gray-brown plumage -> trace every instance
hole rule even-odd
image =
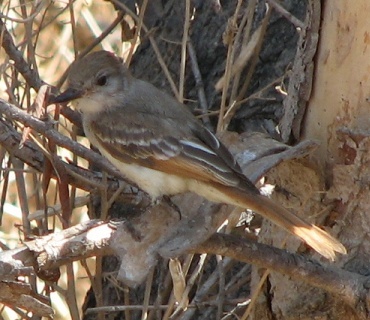
[[[199,122],[185,106],[148,83],[131,76],[118,57],[106,51],[99,51],[86,56],[72,65],[69,75],[69,88],[53,102],[65,102],[73,100],[76,107],[82,114],[83,124],[86,136],[125,176],[154,198],[163,195],[171,195],[188,191],[194,192],[212,201],[226,203],[252,209],[303,240],[322,255],[330,259],[335,258],[335,252],[346,253],[344,246],[326,232],[304,220],[260,194],[258,190],[242,173],[240,168],[230,153],[215,136]]]

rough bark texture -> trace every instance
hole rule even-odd
[[[236,1],[221,1],[221,10],[215,5],[217,1],[194,1],[196,14],[190,30],[190,40],[195,50],[209,109],[218,110],[220,106],[221,94],[215,91],[215,85],[219,78],[224,75],[227,49],[223,42],[223,35],[227,27],[228,21],[235,12]],[[245,97],[259,90],[285,74],[295,57],[298,34],[294,26],[279,14],[273,12],[260,55],[258,64],[249,89]],[[159,16],[153,31],[164,61],[167,66],[176,84],[178,84],[181,49],[181,40],[183,32],[184,10],[184,1],[174,2],[168,1],[162,16]],[[272,87],[261,98],[244,103],[240,109],[231,128],[241,132],[248,131],[271,131],[271,118],[276,125],[282,114],[282,103],[283,97]],[[130,68],[136,76],[152,83],[158,87],[172,94],[171,89],[148,39],[144,38],[143,42],[136,52]],[[198,101],[197,89],[188,59],[186,74],[185,87],[185,98],[191,102],[186,105],[199,108],[199,104],[190,101]],[[306,1],[288,0],[281,3],[285,8],[298,18],[304,20]],[[258,26],[265,12],[265,1],[257,1],[255,20],[253,24],[254,29]],[[243,15],[248,3],[243,3],[241,13]],[[244,72],[248,71],[248,66]]]
[[[363,12],[368,9],[368,4],[361,1],[351,8],[345,1],[326,1],[322,14],[322,21],[319,48],[316,60],[315,79],[313,86],[313,94],[309,102],[306,120],[304,127],[304,138],[318,140],[322,144],[310,161],[311,165],[307,168],[307,163],[290,164],[288,169],[284,163],[273,170],[269,176],[273,183],[284,186],[287,204],[300,206],[307,214],[319,212],[323,224],[332,226],[338,236],[350,251],[349,255],[339,258],[337,264],[355,272],[368,275],[367,265],[369,245],[365,235],[368,231],[368,188],[363,183],[368,175],[368,116],[368,101],[367,96],[368,88],[368,61],[367,56],[369,23]],[[268,284],[264,288],[267,297],[273,292],[273,299],[260,299],[255,319],[264,318],[267,310],[272,310],[272,314],[279,319],[310,319],[314,318],[333,319],[358,319],[358,314],[333,297],[329,297],[316,289],[311,292],[303,287],[298,287],[280,275],[275,274],[268,277]],[[301,305],[301,301],[310,301],[310,304]],[[286,177],[290,177],[286,182],[282,181]]]
[[[368,57],[369,33],[370,24],[364,12],[370,8],[368,1],[357,1],[355,6],[351,6],[345,1],[326,1],[323,12],[323,21],[319,49],[317,57],[316,79],[313,88],[313,94],[307,114],[305,129],[305,137],[311,139],[320,139],[321,147],[314,155],[313,159],[325,180],[328,191],[325,197],[325,201],[332,204],[332,212],[340,218],[343,227],[340,235],[349,250],[349,254],[342,259],[341,263],[346,269],[369,275],[369,243],[367,235],[369,231],[369,207],[370,209],[368,182],[369,170],[368,162],[369,158],[369,104],[368,95],[370,91],[369,80],[369,71],[370,66]],[[339,314],[332,319],[340,319]]]

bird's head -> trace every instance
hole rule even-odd
[[[124,94],[125,84],[129,76],[128,71],[122,63],[122,59],[107,51],[96,51],[76,61],[71,65],[68,76],[68,88],[57,97],[51,98],[50,103],[63,103],[73,101],[75,108],[83,113],[95,113],[115,105],[122,101]]]

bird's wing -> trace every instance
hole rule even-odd
[[[116,117],[102,117],[90,123],[91,132],[95,135],[94,140],[103,148],[118,160],[127,163],[136,163],[146,167],[167,173],[199,180],[219,183],[224,185],[237,187],[247,183],[249,188],[255,189],[253,184],[241,174],[241,170],[229,152],[213,134],[194,119],[188,125],[180,124],[178,119],[166,118],[155,115],[135,113],[125,114],[116,112]],[[116,120],[106,122],[106,118]]]

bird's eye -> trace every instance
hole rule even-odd
[[[103,76],[98,77],[96,83],[98,86],[102,86],[106,85],[107,81],[107,76],[105,75],[101,75]]]

